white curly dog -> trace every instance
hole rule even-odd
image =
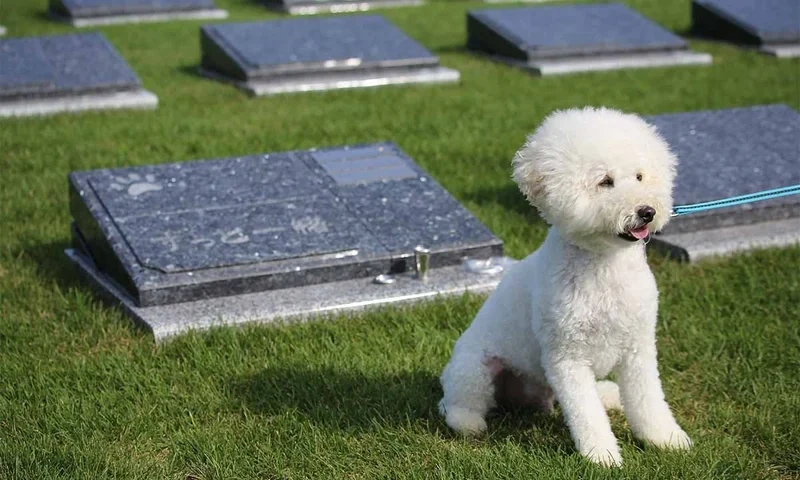
[[[590,460],[605,465],[621,465],[621,455],[605,409],[623,409],[635,436],[662,448],[688,449],[693,443],[676,422],[665,399],[658,373],[655,335],[658,295],[655,281],[646,261],[645,244],[650,234],[666,225],[672,208],[672,188],[677,160],[655,128],[637,116],[603,108],[586,108],[552,112],[514,157],[514,178],[523,193],[551,227],[540,249],[510,268],[469,327],[455,344],[453,355],[441,377],[444,394],[439,407],[449,426],[464,435],[479,435],[487,429],[486,412],[501,403],[536,406],[549,412],[558,400],[578,451]],[[614,371],[620,385],[602,379]]]

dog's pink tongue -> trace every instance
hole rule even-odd
[[[636,238],[640,240],[644,239],[648,236],[649,232],[647,226],[643,226],[638,228],[629,230],[629,233]]]

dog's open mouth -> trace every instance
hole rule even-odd
[[[647,224],[639,227],[629,229],[625,232],[618,234],[620,238],[633,242],[641,240],[647,240],[650,234]]]

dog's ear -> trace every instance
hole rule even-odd
[[[532,205],[538,208],[544,192],[544,177],[539,170],[537,159],[537,146],[535,141],[531,138],[516,154],[513,160],[513,178],[521,191]]]

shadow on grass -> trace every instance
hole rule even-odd
[[[194,63],[193,64],[183,65],[176,68],[177,71],[181,73],[192,77],[198,79],[210,80],[209,78],[201,75],[199,71],[201,65]]]
[[[257,413],[268,415],[281,415],[288,411],[297,410],[314,423],[325,427],[347,430],[364,430],[376,425],[395,426],[421,422],[430,422],[433,427],[440,422],[436,406],[441,393],[437,377],[426,372],[377,375],[338,371],[328,367],[312,369],[300,366],[280,366],[266,369],[255,374],[235,379],[228,384],[233,404],[240,404]]]
[[[441,46],[437,48],[433,49],[435,53],[456,54],[471,55],[475,53],[474,51],[469,49],[465,44],[453,44],[451,45]]]
[[[294,411],[315,425],[328,429],[355,432],[389,428],[408,428],[425,430],[432,434],[448,438],[459,438],[446,425],[438,410],[441,391],[438,378],[429,372],[382,374],[361,374],[351,371],[343,372],[327,367],[312,369],[300,366],[271,367],[258,373],[234,379],[227,385],[233,408],[237,410],[243,406],[256,413],[267,416],[278,416]],[[519,410],[495,410],[488,415],[489,435],[481,441],[488,444],[503,443],[510,440],[524,445],[553,448],[572,448],[568,430],[559,414],[544,414],[531,409]]]
[[[467,199],[481,206],[491,205],[493,204],[500,205],[503,209],[513,211],[523,216],[529,221],[534,224],[546,225],[546,222],[541,217],[535,207],[531,206],[514,183],[510,183],[499,187],[482,188],[466,192],[462,195]]]
[[[64,252],[71,247],[70,242],[65,240],[36,245],[29,245],[14,254],[19,258],[33,264],[36,276],[43,282],[55,281],[61,290],[66,290],[73,287],[85,285],[81,282],[79,274],[76,268],[70,261]]]

